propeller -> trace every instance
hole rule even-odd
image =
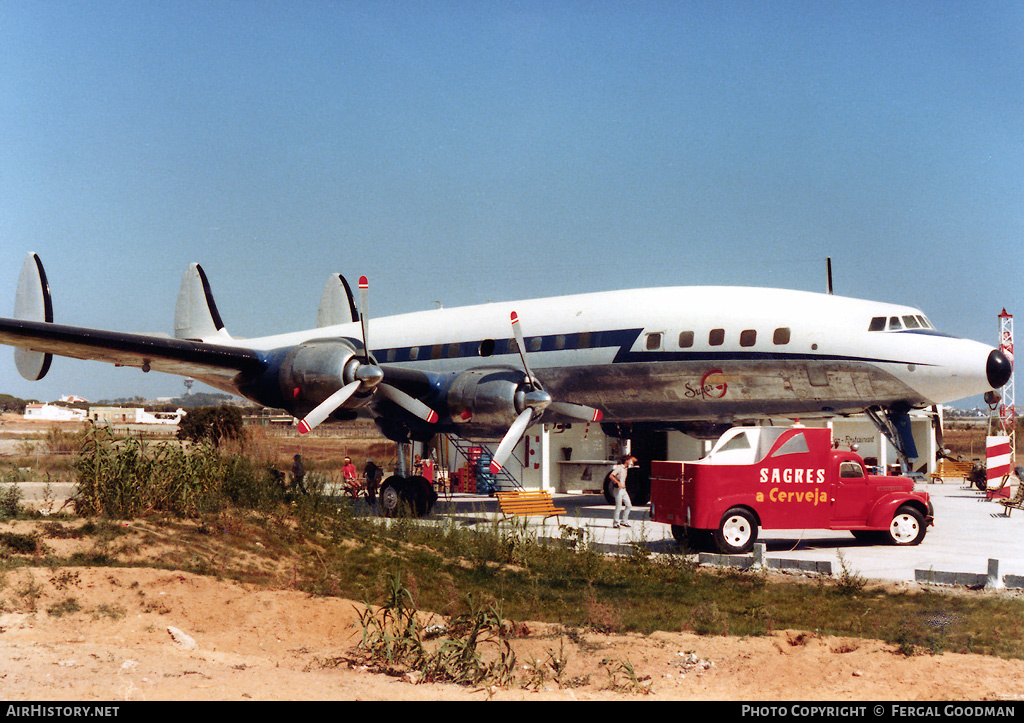
[[[385,397],[410,413],[426,422],[433,424],[439,419],[437,413],[427,405],[397,388],[384,382],[386,374],[384,369],[375,363],[370,353],[368,312],[369,300],[369,284],[366,276],[361,276],[358,284],[360,300],[359,313],[363,346],[363,360],[359,362],[352,373],[353,380],[334,392],[318,405],[299,422],[298,431],[305,435],[325,420],[357,392],[371,393],[378,391]]]
[[[512,311],[510,317],[513,333],[526,376],[523,383],[524,389],[516,394],[516,406],[522,409],[500,442],[492,457],[490,471],[495,474],[499,473],[528,427],[548,409],[565,416],[590,422],[600,421],[604,415],[600,410],[588,406],[564,402],[557,402],[552,399],[551,395],[541,388],[527,361],[525,341],[520,325],[519,317],[516,311]]]

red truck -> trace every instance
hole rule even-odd
[[[850,530],[856,538],[902,545],[919,545],[933,521],[933,509],[927,492],[914,490],[914,482],[906,477],[869,475],[863,459],[853,452],[834,448],[830,429],[757,427],[732,429],[720,438],[708,456],[696,462],[652,461],[650,519],[671,525],[674,538],[680,541],[712,534],[718,549],[727,554],[751,551],[760,527],[767,529],[817,529]]]

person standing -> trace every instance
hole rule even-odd
[[[371,505],[374,505],[376,501],[376,495],[378,484],[381,474],[381,469],[374,463],[372,459],[368,459],[364,468],[364,475],[368,498]]]
[[[630,527],[628,520],[633,507],[626,486],[628,468],[635,464],[637,458],[627,454],[622,457],[620,463],[613,467],[610,476],[613,488],[615,504],[613,515],[613,528]]]

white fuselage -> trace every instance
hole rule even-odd
[[[993,348],[980,343],[940,334],[931,327],[920,310],[905,306],[790,290],[730,287],[676,287],[606,292],[424,311],[369,320],[370,346],[379,363],[445,375],[481,367],[523,368],[512,341],[510,314],[517,311],[526,339],[526,357],[538,380],[559,400],[598,407],[609,421],[674,420],[700,419],[725,421],[779,414],[851,414],[870,406],[904,402],[915,407],[947,402],[988,391],[986,361]],[[246,346],[266,352],[311,340],[360,339],[359,325],[354,323],[244,341]]]

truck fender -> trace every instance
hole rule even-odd
[[[730,495],[724,495],[716,500],[713,507],[706,507],[703,517],[690,520],[690,526],[695,528],[713,530],[717,528],[723,515],[730,509],[736,507],[741,507],[749,511],[754,517],[757,522],[758,526],[762,526],[762,520],[756,509],[750,505],[750,494],[734,494]]]
[[[904,505],[911,506],[920,512],[925,519],[925,525],[931,525],[933,521],[932,513],[926,504],[917,498],[900,495],[891,495],[882,498],[876,502],[867,518],[867,527],[875,529],[887,529],[898,509]]]

